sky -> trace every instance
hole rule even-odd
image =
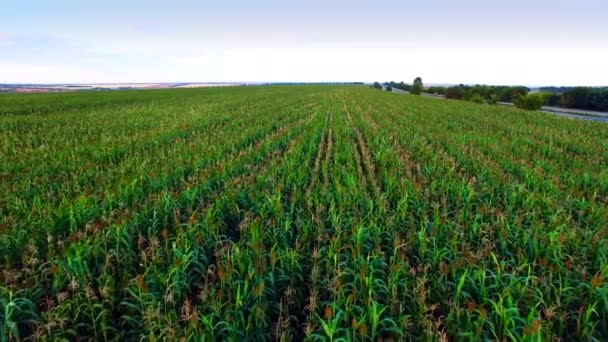
[[[256,82],[411,81],[419,75],[427,83],[444,83],[528,85],[608,85],[608,1],[604,0],[429,0],[425,1],[353,0],[309,0],[305,1],[247,0],[198,1],[118,0],[3,0],[0,9],[0,83],[229,82]]]

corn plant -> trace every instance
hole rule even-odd
[[[52,94],[7,94],[0,96],[0,269],[0,334],[3,340],[137,340],[142,339],[231,340],[502,340],[608,340],[608,131],[603,123],[575,121],[535,112],[373,91],[366,87],[308,85]]]

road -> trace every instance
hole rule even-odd
[[[604,112],[589,111],[585,110],[569,109],[559,107],[543,106],[541,109],[542,112],[559,116],[576,119],[601,122],[608,122],[608,113]],[[422,96],[432,97],[437,98],[446,98],[442,95],[429,94],[423,93]],[[409,94],[409,92],[398,89],[393,88],[392,92],[403,94]],[[513,103],[505,102],[498,102],[498,105],[513,106]]]

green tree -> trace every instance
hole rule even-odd
[[[600,89],[593,92],[590,97],[589,100],[590,107],[597,110],[608,110],[608,90],[604,90]]]
[[[459,99],[459,100],[464,98],[465,90],[463,86],[451,86],[446,89],[446,98],[453,99]]]
[[[522,95],[518,96],[514,101],[515,106],[522,109],[531,110],[539,110],[544,105],[545,101],[545,95],[540,93],[532,93],[534,94]]]
[[[411,94],[420,95],[422,92],[424,88],[423,87],[423,83],[421,78],[420,77],[416,77],[413,83],[413,84],[412,88],[410,92]]]
[[[573,89],[566,92],[562,95],[562,102],[566,107],[575,108],[589,108],[589,101],[591,97],[592,93],[592,88],[588,87],[577,87]]]

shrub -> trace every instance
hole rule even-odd
[[[453,99],[463,99],[464,95],[464,88],[460,86],[453,86],[447,88],[445,94],[446,98]]]
[[[496,104],[498,100],[498,96],[496,94],[493,94],[489,95],[486,101],[489,104]]]
[[[433,87],[429,87],[427,90],[428,93],[433,94],[441,95],[445,95],[446,89],[445,87],[439,86],[435,86]]]
[[[385,90],[389,92],[392,92],[392,88],[389,84],[388,86],[386,86]]]
[[[530,110],[539,110],[543,106],[545,102],[545,98],[544,94],[536,93],[535,94],[521,95],[514,99],[514,104],[519,108]]]
[[[485,102],[484,101],[483,97],[479,94],[473,94],[469,100],[470,101],[474,103],[480,104]]]

